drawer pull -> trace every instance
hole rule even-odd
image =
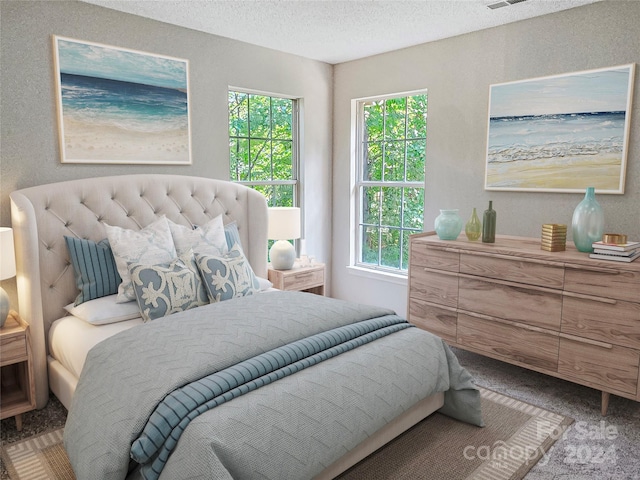
[[[456,277],[460,276],[457,272],[453,272],[444,270],[440,270],[432,268],[426,267],[421,267],[423,272],[429,272]]]
[[[460,309],[457,311],[470,317],[475,317],[481,319],[490,321],[519,328],[525,330],[557,336],[559,332],[538,327],[530,325],[524,323],[516,322],[492,316]]]
[[[576,336],[563,333],[561,333],[558,335],[562,338],[581,343],[585,343],[591,345],[607,349],[612,349],[614,345],[607,343]]]
[[[603,273],[615,275],[619,275],[620,271],[604,267],[590,266],[582,265],[578,265],[567,263],[565,263],[565,267],[568,268],[583,271],[590,271],[599,273]]]
[[[531,263],[549,266],[562,268],[563,264],[559,262],[549,261],[506,254],[491,253],[483,252],[479,252],[468,250],[460,250],[461,255],[467,254],[471,255],[494,258],[505,259],[507,260],[525,263]]]
[[[474,275],[461,273],[458,276],[461,278],[466,278],[477,281],[502,285],[526,291],[528,290],[532,291],[536,291],[558,295],[562,294],[559,289],[555,289],[544,287],[537,286],[537,285],[501,280],[489,277],[482,277]]]
[[[617,304],[617,300],[610,298],[606,298],[577,293],[565,291],[562,291],[563,296],[581,299],[594,301],[602,303],[614,305]]]

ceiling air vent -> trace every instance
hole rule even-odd
[[[487,5],[488,8],[492,9],[496,9],[519,3],[525,2],[527,0],[503,0],[505,1],[501,1]]]

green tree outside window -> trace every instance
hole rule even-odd
[[[356,184],[358,195],[358,209],[357,262],[360,266],[393,271],[406,271],[408,264],[408,243],[410,234],[423,231],[425,163],[427,124],[427,94],[420,94],[411,96],[366,100],[358,102],[358,174]]]
[[[266,197],[269,206],[298,206],[297,104],[296,99],[282,98],[239,91],[228,91],[229,117],[230,180],[250,186],[259,191]]]

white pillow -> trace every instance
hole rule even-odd
[[[117,303],[117,294],[114,294],[88,301],[76,306],[72,303],[64,307],[67,312],[74,316],[94,325],[102,325],[124,321],[140,317],[140,311],[137,302]]]
[[[260,291],[265,291],[273,287],[273,284],[268,279],[257,276],[256,277],[258,281]]]
[[[122,281],[118,288],[118,304],[136,299],[128,267],[128,263],[151,264],[170,263],[176,256],[176,251],[167,219],[163,216],[153,223],[138,231],[105,224],[106,233],[116,262],[117,269]]]
[[[223,255],[228,252],[228,248],[224,228],[222,215],[219,215],[203,225],[192,228],[177,224],[169,220],[168,222],[178,256],[188,253],[191,249],[195,253],[201,253],[211,255]]]

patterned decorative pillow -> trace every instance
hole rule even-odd
[[[260,284],[243,252],[236,243],[226,255],[216,256],[194,253],[197,265],[201,273],[210,302],[217,302],[253,294],[259,292]]]
[[[118,286],[118,304],[136,299],[128,268],[128,263],[134,263],[151,265],[170,262],[177,257],[175,247],[167,219],[164,216],[142,229],[137,231],[105,224],[106,233],[114,255],[118,271],[122,279],[122,283]]]
[[[142,318],[146,322],[158,318],[170,315],[174,313],[209,304],[208,297],[191,251],[167,264],[152,265],[130,264],[129,269],[134,290]]]
[[[64,236],[74,270],[77,287],[80,291],[74,302],[76,306],[91,300],[117,293],[118,287],[122,280],[118,272],[115,260],[108,240],[104,239],[97,243],[90,240]]]
[[[227,253],[228,249],[223,224],[222,215],[219,215],[203,225],[191,228],[169,221],[169,225],[178,256],[180,256],[190,251],[214,255],[221,255]]]

